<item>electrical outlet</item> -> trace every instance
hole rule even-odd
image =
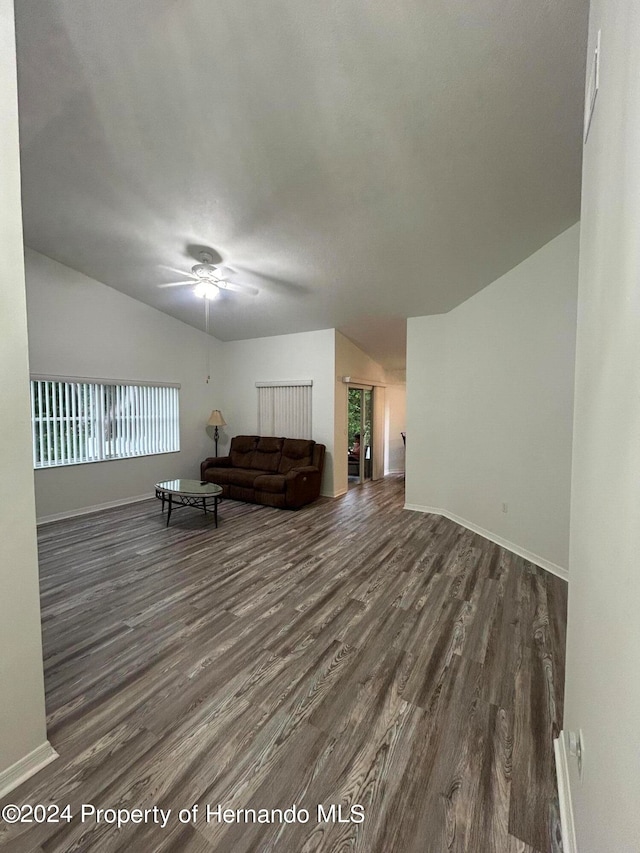
[[[502,505],[502,511],[503,513],[507,513],[508,511],[508,504],[505,502],[503,502]]]

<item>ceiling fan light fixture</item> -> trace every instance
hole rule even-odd
[[[175,287],[192,284],[194,293],[200,298],[211,300],[216,299],[219,295],[221,290],[238,292],[253,295],[258,294],[258,289],[250,285],[240,283],[233,279],[238,274],[232,267],[217,266],[213,265],[213,256],[205,251],[199,254],[200,262],[191,267],[191,272],[180,273],[186,276],[186,280],[157,284],[162,288]],[[181,271],[171,267],[166,268],[179,273]],[[231,282],[226,276],[231,275]]]
[[[210,281],[201,281],[196,286],[194,290],[196,296],[212,300],[217,298],[219,294],[219,289],[216,284]]]

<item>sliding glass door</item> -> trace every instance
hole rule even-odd
[[[348,478],[350,486],[372,479],[373,467],[373,397],[372,388],[350,386],[348,392]]]

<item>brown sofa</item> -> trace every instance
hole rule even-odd
[[[319,497],[325,453],[325,446],[310,440],[242,435],[233,438],[228,456],[205,459],[201,464],[201,480],[218,484],[222,487],[223,497],[281,508],[297,509]]]

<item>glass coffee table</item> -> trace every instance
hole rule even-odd
[[[218,485],[212,483],[186,479],[176,479],[156,483],[155,488],[155,496],[162,501],[162,511],[164,512],[165,501],[168,505],[167,526],[168,527],[173,507],[188,506],[196,508],[202,508],[205,513],[210,509],[212,504],[216,529],[218,525],[218,516],[217,512],[218,502],[222,493],[222,488]]]

